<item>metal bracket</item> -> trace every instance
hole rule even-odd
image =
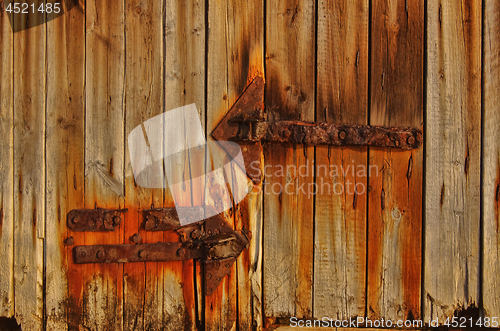
[[[211,295],[215,290],[225,275],[229,273],[231,267],[245,247],[249,245],[251,234],[248,230],[243,229],[242,233],[234,230],[224,219],[221,215],[216,215],[200,222],[181,227],[174,208],[159,208],[142,211],[144,219],[143,224],[152,230],[158,232],[160,228],[176,231],[179,235],[179,242],[159,243],[141,243],[137,240],[138,244],[96,245],[80,246],[74,247],[74,257],[75,263],[117,263],[176,261],[194,259],[201,261],[205,266],[205,287],[206,295]],[[195,213],[199,212],[198,208],[187,207]]]
[[[264,106],[264,89],[265,83],[263,78],[258,76],[249,84],[238,99],[212,133],[214,139],[220,141],[235,141],[240,143],[247,175],[257,184],[260,180],[260,170],[251,166],[252,162],[260,159],[263,150],[262,143],[303,144],[311,146],[320,145],[349,146],[367,146],[408,150],[419,148],[423,140],[422,132],[416,128],[372,126],[368,125],[316,123],[298,121],[269,121]],[[230,156],[231,151],[227,151]]]
[[[98,209],[75,209],[70,211],[67,216],[67,225],[69,229],[76,232],[89,231],[105,232],[114,231],[117,226],[121,223],[121,214],[128,212],[128,209],[123,209],[115,210],[96,208]]]

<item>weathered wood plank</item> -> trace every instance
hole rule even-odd
[[[312,313],[313,238],[313,198],[309,190],[313,180],[314,148],[301,146],[287,147],[273,145],[265,148],[264,155],[266,166],[271,165],[273,169],[267,171],[263,192],[264,196],[264,253],[263,266],[264,316],[269,319],[266,323],[272,323],[274,317],[311,317]],[[266,106],[271,119],[314,121],[314,109],[315,7],[313,1],[290,0],[286,1],[266,1]],[[278,165],[286,168],[279,173]],[[295,170],[286,167],[293,166]]]
[[[14,252],[15,262],[14,267],[15,317],[24,330],[41,330],[43,325],[43,295],[44,277],[43,272],[45,225],[45,111],[45,68],[46,54],[45,50],[46,26],[42,24],[14,34],[14,193]],[[30,13],[16,16],[14,24],[33,26],[43,20],[43,15]],[[36,5],[44,1],[38,1]]]
[[[429,2],[427,9],[427,40],[428,58],[426,155],[425,238],[424,294],[425,298],[425,318],[438,318],[441,323],[456,311],[479,305],[479,274],[480,182],[481,98],[481,1],[466,1],[444,0],[440,2]],[[485,291],[492,290],[485,287]]]
[[[164,111],[168,111],[178,107],[195,103],[201,121],[204,128],[205,107],[205,2],[197,0],[182,2],[165,1],[165,55],[164,67],[165,73]],[[179,262],[171,262],[165,264],[163,289],[164,301],[164,322],[170,330],[182,329],[187,330],[195,330],[199,324],[197,308],[199,309],[196,294],[193,260]],[[181,206],[201,205],[201,188],[186,185],[184,193],[174,192],[174,196],[182,198],[177,203]],[[180,178],[190,179],[190,172],[189,167],[178,168]],[[178,235],[165,233],[164,241],[179,241]],[[167,189],[165,205],[172,206],[174,202],[170,193]],[[180,140],[187,137],[179,137]]]
[[[500,134],[500,113],[498,108],[500,103],[500,2],[492,0],[486,0],[484,3],[483,66],[483,121],[484,134],[482,163],[483,179],[482,185],[483,193],[483,231],[484,235],[483,272],[483,303],[486,314],[490,317],[500,317],[500,266],[498,262],[500,258]]]
[[[423,161],[423,148],[411,151],[369,148],[369,165],[373,172],[370,178],[368,233],[368,259],[367,310],[369,318],[411,319],[420,317],[421,249]],[[384,0],[372,1],[371,34],[371,100],[370,125],[423,127],[423,109],[424,13],[424,1]]]
[[[234,103],[250,81],[258,74],[263,74],[263,40],[264,34],[263,1],[246,2],[234,1],[209,1],[209,14],[208,67],[207,134],[209,135]],[[241,231],[244,227],[254,233],[250,250],[243,251],[231,273],[214,295],[206,298],[205,326],[209,330],[228,330],[238,326],[242,330],[250,330],[254,324],[256,328],[262,327],[261,298],[261,275],[259,262],[262,254],[260,225],[262,198],[260,194],[252,194],[233,209],[234,221],[231,217],[228,221],[233,222],[236,229]],[[234,177],[230,178],[233,189],[241,189],[249,185],[246,176],[242,176],[238,169],[233,169]],[[224,154],[212,149],[212,155],[214,159],[224,158]]]
[[[13,160],[14,156],[13,127],[14,114],[13,111],[14,104],[13,93],[13,45],[14,37],[7,12],[0,11],[0,133],[0,161],[0,205],[0,261],[3,261],[0,265],[0,316],[7,317],[14,316],[14,206],[13,181],[14,175]]]
[[[124,94],[125,59],[124,44],[124,2],[87,1],[86,14],[86,96],[85,143],[85,208],[121,208],[124,204]],[[119,264],[95,264],[95,266],[87,265],[85,269],[83,294],[84,326],[94,330],[122,330],[123,302],[123,266]],[[113,233],[85,233],[85,245],[96,244],[123,243],[124,230],[123,222]]]
[[[364,316],[365,309],[366,243],[366,207],[368,174],[367,169],[367,148],[341,148],[317,147],[316,152],[316,183],[318,187],[315,203],[315,245],[314,268],[314,317],[319,318],[330,316],[340,319],[346,319],[356,316]],[[318,122],[361,124],[367,124],[368,106],[368,39],[369,5],[367,0],[350,0],[336,1],[326,0],[319,2],[318,14],[317,95],[316,118]]]
[[[125,132],[127,136],[132,130],[145,121],[163,112],[163,2],[146,3],[138,0],[126,0],[125,5],[126,64],[125,89],[125,115],[126,123]],[[149,262],[144,264],[136,263],[124,263],[124,306],[123,319],[124,330],[161,330],[163,320],[162,303],[163,298],[162,287],[163,280],[161,269],[164,263],[155,263]],[[152,189],[140,187],[135,183],[130,151],[132,142],[127,139],[125,161],[125,207],[129,210],[125,217],[125,231],[124,242],[130,242],[130,238],[137,233],[143,238],[143,242],[154,242],[163,241],[163,234],[139,230],[142,220],[138,210],[148,209],[152,206],[163,206],[163,190],[162,186]],[[136,154],[134,157],[145,157]]]
[[[77,308],[81,290],[81,267],[73,265],[71,246],[65,247],[62,241],[73,234],[68,232],[66,225],[66,215],[72,209],[83,208],[84,186],[84,132],[85,36],[84,15],[82,7],[76,7],[71,12],[47,23],[47,81],[46,140],[46,245],[45,250],[47,258],[45,262],[46,285],[45,290],[45,303],[46,327],[51,330],[67,330],[69,325],[73,328],[77,328],[78,317],[81,313],[81,307]],[[78,243],[83,243],[83,233],[78,236]],[[73,283],[69,287],[68,282]]]

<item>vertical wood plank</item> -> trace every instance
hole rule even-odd
[[[13,53],[13,44],[14,38],[13,33],[7,13],[3,9],[0,13],[0,133],[0,172],[0,261],[3,261],[0,265],[0,316],[5,317],[10,317],[14,315],[14,210],[13,180],[14,176],[13,160],[14,156],[13,127],[13,120],[14,115],[13,110],[14,105],[13,80],[13,66],[14,62]]]
[[[368,268],[367,309],[369,318],[411,319],[420,317],[421,250],[423,161],[423,147],[410,151],[370,148],[369,163],[374,172],[370,178],[368,234]],[[422,127],[423,121],[424,1],[378,0],[372,2],[371,33],[371,100],[370,125]],[[427,140],[433,144],[435,140]]]
[[[165,56],[164,111],[168,111],[178,107],[195,103],[204,129],[205,127],[205,6],[205,1],[194,0],[190,1],[180,2],[165,1],[164,31],[165,41]],[[183,329],[188,330],[195,330],[199,324],[197,308],[199,309],[196,296],[193,260],[178,262],[170,262],[165,264],[163,289],[164,323],[171,330]],[[184,201],[175,201],[181,206],[201,205],[201,194],[198,190],[186,187],[191,194],[191,198]],[[166,233],[164,237],[164,241],[179,241],[178,235]],[[173,206],[174,202],[168,190],[167,191],[165,206]],[[178,170],[184,174],[184,178],[190,178],[190,172],[188,168]],[[187,198],[190,194],[180,194]]]
[[[208,21],[209,27],[207,81],[207,139],[212,140],[210,134],[254,77],[263,74],[263,43],[264,34],[263,1],[244,2],[238,1],[209,1],[209,12]],[[230,276],[226,278],[212,296],[206,298],[205,326],[207,330],[229,330],[237,327],[242,330],[262,327],[261,277],[260,264],[262,251],[261,224],[262,195],[258,194],[250,194],[238,205],[233,208],[234,219],[230,218],[228,221],[234,222],[235,229],[241,232],[244,227],[253,233],[250,249],[244,250],[233,267]],[[212,158],[221,160],[225,154],[212,150]],[[235,181],[242,187],[247,185],[246,177]]]
[[[78,7],[47,24],[47,89],[46,134],[46,250],[45,272],[46,276],[45,297],[46,327],[51,330],[67,330],[69,323],[71,329],[78,329],[77,324],[82,313],[81,308],[78,304],[81,294],[81,276],[82,266],[73,265],[72,246],[65,247],[63,241],[74,233],[68,233],[66,225],[66,216],[71,209],[83,208],[84,186],[84,135],[85,31],[85,24],[83,8]],[[75,234],[74,242],[83,243],[83,234]]]
[[[309,184],[313,184],[314,149],[301,146],[286,147],[273,145],[265,148],[264,155],[266,166],[271,165],[273,170],[267,171],[264,186],[264,249],[263,270],[264,314],[271,324],[273,318],[294,316],[301,317],[312,317],[313,237],[313,200]],[[268,0],[266,9],[266,106],[270,119],[314,121],[315,11],[314,2],[298,0],[274,1]],[[286,168],[283,172],[276,171],[280,165]],[[286,166],[293,166],[295,170]]]
[[[314,317],[320,319],[325,316],[347,319],[357,316],[364,316],[365,307],[366,245],[366,207],[368,174],[367,169],[367,148],[346,148],[316,147],[316,183],[318,187],[315,203],[315,246],[314,269]],[[367,0],[350,0],[336,1],[326,0],[319,2],[318,14],[317,95],[316,117],[318,122],[361,124],[367,124],[368,106],[368,39],[369,5]]]
[[[147,120],[163,112],[163,3],[159,1],[148,3],[138,0],[125,0],[125,44],[126,64],[125,73],[125,116],[126,122],[125,131],[126,137],[135,128]],[[163,319],[162,306],[163,295],[162,288],[163,280],[161,270],[163,263],[124,263],[124,307],[123,318],[124,330],[156,330],[161,328]],[[127,138],[125,161],[125,207],[129,210],[125,217],[124,243],[131,243],[130,238],[139,232],[144,242],[153,243],[163,240],[163,233],[147,232],[140,229],[141,218],[139,210],[148,209],[153,205],[159,207],[163,204],[163,188],[150,189],[141,187],[135,183],[130,152],[130,142]]]
[[[483,286],[483,304],[488,317],[500,317],[500,267],[498,263],[500,259],[500,139],[500,113],[498,109],[500,102],[500,18],[500,2],[492,0],[485,0],[484,5],[484,10],[483,60],[483,80],[484,84],[483,97],[483,121],[484,135],[482,164],[483,178],[483,231],[484,235]]]
[[[480,181],[481,89],[481,1],[465,1],[444,0],[428,3],[428,38],[427,42],[428,56],[426,159],[425,264],[424,282],[425,310],[425,317],[438,318],[441,323],[457,311],[478,305],[479,273]],[[492,290],[485,287],[485,291]]]
[[[123,207],[124,185],[124,67],[124,1],[112,2],[93,0],[87,1],[86,14],[86,96],[85,143],[85,208],[108,208],[115,209]],[[87,272],[84,276],[84,326],[94,330],[122,330],[123,302],[123,266],[119,264],[96,264],[87,266]],[[108,233],[85,233],[85,245],[123,243],[124,232],[123,221],[115,231]]]
[[[44,24],[36,25],[44,19],[43,15],[30,13],[16,16],[14,24],[35,26],[31,28],[18,32],[14,36],[14,193],[14,240],[15,246],[14,250],[15,262],[14,267],[15,317],[24,330],[41,330],[43,325],[43,295],[44,277],[43,273],[45,222],[45,96],[46,28]],[[44,1],[35,2],[35,6],[44,3]]]

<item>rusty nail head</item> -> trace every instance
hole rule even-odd
[[[413,145],[415,141],[415,138],[413,136],[409,136],[407,140],[407,143],[411,145]]]
[[[103,259],[105,255],[103,251],[98,251],[97,254],[97,258],[99,259]]]
[[[82,250],[80,253],[81,258],[82,257],[86,257],[86,252]]]
[[[64,244],[67,246],[73,245],[74,243],[74,238],[71,236],[69,237],[64,240]]]
[[[121,220],[121,217],[119,215],[115,215],[113,218],[113,223],[115,226],[120,224]]]
[[[183,248],[181,248],[177,250],[177,255],[180,257],[184,257],[185,255],[185,249]]]
[[[345,131],[340,131],[338,135],[340,139],[345,139],[346,135]]]
[[[217,277],[217,281],[221,281],[221,278],[219,277]]]
[[[210,279],[212,276],[209,272],[206,276],[207,279]]]
[[[225,268],[229,268],[230,267],[229,263],[226,263],[225,266]]]
[[[149,217],[145,224],[145,228],[146,230],[150,230],[154,228],[155,226],[155,222],[151,219]]]
[[[147,256],[147,252],[143,250],[139,251],[138,254],[139,258],[146,258]]]
[[[283,132],[283,136],[286,138],[289,138],[291,134],[291,132],[287,129],[286,128]]]
[[[71,220],[72,225],[73,224],[77,223],[77,217],[73,217]]]
[[[142,238],[139,233],[137,233],[133,235],[130,239],[133,243],[137,244],[141,242],[142,240]]]
[[[218,267],[220,267],[220,262],[219,262],[215,265]]]

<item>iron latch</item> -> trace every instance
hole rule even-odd
[[[117,226],[122,222],[121,214],[128,212],[128,209],[119,209],[115,210],[107,209],[98,208],[94,209],[75,209],[70,211],[67,216],[67,225],[69,229],[76,232],[89,231],[105,232],[114,231]]]

